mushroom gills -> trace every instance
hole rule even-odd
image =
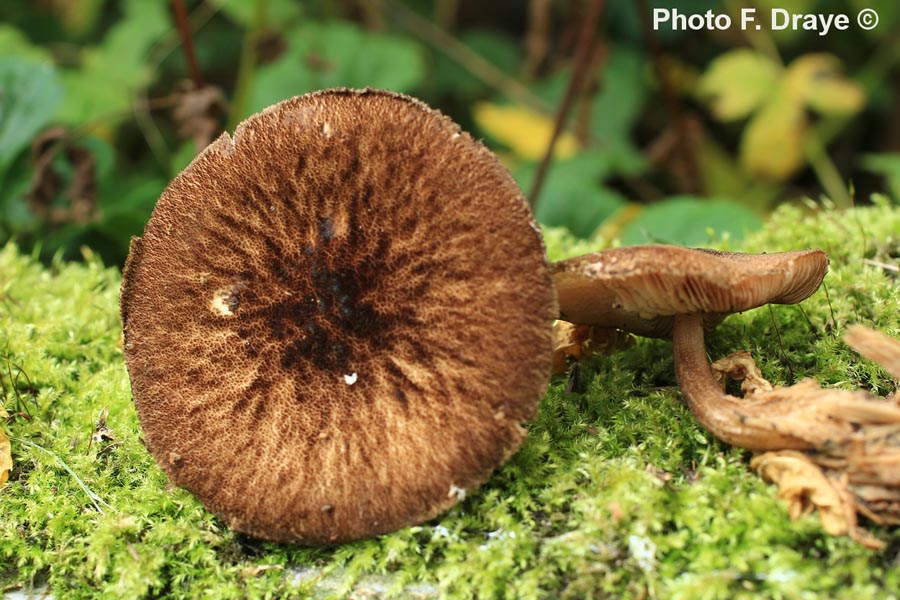
[[[539,231],[522,193],[494,155],[446,117],[410,97],[382,91],[333,89],[286,100],[252,117],[205,149],[164,191],[141,239],[135,240],[124,274],[121,302],[126,360],[137,411],[149,450],[173,483],[186,488],[235,529],[272,540],[327,544],[369,537],[434,517],[462,499],[454,490],[474,490],[519,447],[549,380],[556,304]]]

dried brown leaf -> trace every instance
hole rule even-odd
[[[806,455],[798,451],[786,450],[784,451],[768,452],[755,456],[750,465],[766,480],[776,483],[779,488],[779,497],[787,501],[791,518],[796,519],[809,514],[815,509],[819,510],[824,529],[832,535],[845,535],[853,523],[849,522],[845,498],[821,469]]]
[[[191,82],[186,82],[177,98],[176,104],[173,110],[173,116],[178,126],[178,135],[183,139],[192,139],[198,152],[205,147],[223,131],[222,117],[228,109],[224,94],[221,89],[215,86],[208,85],[198,88]]]
[[[881,548],[884,544],[857,525],[857,513],[878,524],[900,524],[900,404],[864,392],[821,388],[815,381],[805,380],[789,387],[772,387],[765,381],[749,354],[737,353],[714,364],[712,369],[720,378],[726,376],[743,380],[744,405],[741,409],[741,424],[763,436],[775,432],[809,443],[803,450],[774,450],[756,456],[751,464],[761,475],[779,486],[779,495],[788,502],[793,519],[818,509],[825,530],[834,535],[848,535],[869,548]],[[845,340],[861,354],[876,361],[892,374],[900,372],[900,342],[864,327],[851,327]]]
[[[92,433],[90,444],[97,446],[97,455],[102,456],[111,453],[119,444],[111,428],[107,426],[108,409],[105,407],[100,410],[93,435]]]
[[[11,451],[11,441],[4,431],[0,428],[0,485],[6,484],[10,472],[13,466]],[[4,417],[8,416],[5,410],[0,405],[0,417]]]
[[[711,364],[711,368],[714,374],[720,382],[726,377],[742,381],[741,389],[746,396],[761,391],[772,391],[773,385],[763,378],[760,370],[748,351],[738,351]]]
[[[843,340],[861,355],[879,364],[894,380],[900,380],[900,341],[868,327],[860,325],[852,325],[848,328]]]
[[[35,170],[28,195],[29,205],[32,211],[51,225],[70,223],[84,224],[96,219],[99,212],[96,167],[96,163],[90,151],[73,140],[69,131],[62,128],[52,128],[39,135],[32,144],[31,155]],[[60,156],[67,162],[66,172],[71,172],[66,183],[57,163]]]

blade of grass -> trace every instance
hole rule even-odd
[[[12,437],[11,440],[15,442],[40,451],[52,457],[75,481],[82,490],[88,496],[96,510],[101,514],[105,514],[100,505],[112,510],[113,507],[107,503],[88,487],[78,475],[55,453],[39,445],[24,439]]]

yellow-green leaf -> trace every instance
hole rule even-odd
[[[480,128],[493,138],[509,147],[518,157],[529,160],[537,160],[542,157],[552,136],[553,126],[552,119],[526,107],[515,105],[498,105],[487,102],[478,102],[473,109],[473,117]],[[575,155],[578,149],[578,143],[574,135],[564,132],[557,139],[554,149],[554,157],[562,159]]]
[[[864,106],[865,98],[862,87],[843,76],[843,64],[836,56],[824,53],[816,53],[802,56],[793,61],[788,68],[784,79],[787,93],[798,101],[805,104],[820,113],[828,115],[848,115],[859,111]]]
[[[766,101],[777,87],[779,75],[779,67],[760,53],[747,49],[738,49],[722,55],[714,60],[700,79],[698,93],[710,106],[715,116],[723,121],[736,120],[747,116]]]
[[[769,181],[779,182],[788,178],[806,163],[804,150],[807,130],[807,122],[802,106],[783,94],[766,104],[750,122],[744,132],[740,152],[741,164],[752,174]]]

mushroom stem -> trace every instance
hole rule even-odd
[[[719,439],[729,444],[755,450],[805,449],[810,447],[809,442],[791,435],[779,432],[777,422],[758,419],[757,406],[744,402],[733,396],[724,393],[719,383],[714,376],[707,360],[704,337],[703,318],[700,314],[675,315],[673,335],[676,377],[683,394],[693,415],[704,427]]]

